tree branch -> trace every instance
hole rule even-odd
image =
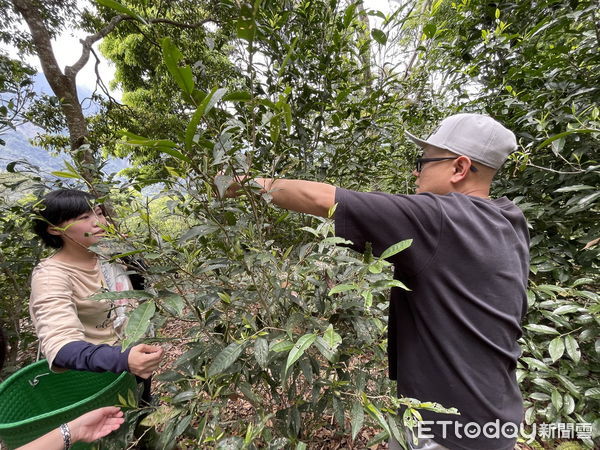
[[[74,65],[65,67],[65,73],[69,78],[74,80],[77,74],[88,62],[92,45],[96,42],[109,34],[121,21],[125,20],[134,19],[127,15],[119,15],[112,18],[108,25],[96,33],[80,40],[83,48],[82,53],[78,61]]]
[[[137,20],[136,18],[128,15],[123,14],[113,17],[111,20],[105,27],[96,33],[80,40],[83,48],[82,53],[78,61],[74,65],[65,67],[65,72],[66,76],[73,80],[77,74],[87,63],[89,59],[92,46],[94,43],[108,35],[112,31],[113,31],[120,22],[127,20]],[[166,19],[159,18],[147,20],[150,23],[164,23],[183,28],[197,28],[209,22],[218,23],[212,19],[206,19],[194,24],[189,24]]]
[[[147,21],[153,23],[164,23],[172,25],[183,28],[192,28],[190,29],[198,28],[203,25],[210,22],[214,23],[218,25],[220,24],[213,19],[208,18],[196,23],[192,24],[188,24],[167,19],[160,18],[158,19],[151,19]]]

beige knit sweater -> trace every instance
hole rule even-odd
[[[60,348],[70,342],[83,340],[95,344],[114,344],[118,338],[113,327],[114,312],[111,315],[111,304],[107,301],[86,300],[92,295],[101,291],[106,285],[103,278],[99,262],[93,269],[85,269],[66,263],[58,261],[51,257],[41,261],[34,269],[32,275],[29,309],[41,347],[42,352],[48,360],[50,368]]]

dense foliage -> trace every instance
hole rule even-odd
[[[109,195],[116,214],[114,239],[97,250],[110,256],[126,255],[144,259],[151,289],[134,295],[145,300],[130,316],[128,343],[142,338],[150,322],[159,327],[176,319],[188,324],[177,343],[187,350],[159,378],[164,393],[160,406],[145,422],[162,429],[161,442],[165,447],[176,439],[188,445],[225,448],[304,447],[325,428],[356,437],[363,426],[374,423],[382,431],[372,443],[398,433],[398,402],[417,407],[439,408],[407,399],[395,399],[386,377],[385,340],[388,289],[394,284],[385,261],[351,253],[331,234],[331,223],[274,209],[249,181],[240,200],[219,199],[234,174],[297,177],[326,181],[348,188],[411,192],[410,164],[417,150],[403,139],[404,128],[425,135],[439,118],[458,111],[480,111],[492,115],[517,133],[520,146],[494,184],[494,195],[506,195],[521,206],[531,226],[530,310],[525,320],[519,380],[524,394],[527,424],[556,422],[595,423],[595,434],[600,427],[600,304],[598,292],[600,84],[599,27],[594,1],[549,2],[408,2],[390,14],[365,10],[361,2],[324,1],[212,2],[99,1],[99,11],[82,14],[81,27],[94,33],[119,13],[128,16],[102,43],[102,52],[116,63],[115,84],[124,91],[122,103],[107,101],[103,113],[89,119],[91,145],[109,154],[128,155],[133,163],[122,178],[109,178],[90,186],[96,193]],[[26,228],[22,207],[13,201],[3,203],[0,265],[13,276],[21,294],[2,297],[3,322],[18,336],[18,323],[5,323],[8,317],[24,317],[28,273],[38,251],[14,242],[14,229]],[[59,176],[82,181],[77,168],[68,166]],[[173,338],[159,335],[158,340],[171,343]],[[389,250],[400,252],[407,242]]]
[[[521,148],[496,186],[496,192],[514,198],[525,212],[531,227],[531,250],[530,305],[523,343],[524,353],[519,378],[525,394],[526,420],[529,424],[537,420],[571,422],[598,422],[599,394],[598,385],[600,334],[598,319],[598,215],[600,152],[598,133],[600,129],[600,60],[597,50],[600,36],[595,2],[528,2],[487,4],[464,1],[440,6],[426,30],[437,67],[458,67],[448,85],[465,98],[462,108],[485,110],[518,132]],[[477,87],[475,96],[458,88],[466,82]]]

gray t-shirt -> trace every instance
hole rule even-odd
[[[410,292],[395,288],[391,291],[388,334],[390,378],[397,380],[398,395],[436,402],[460,410],[460,416],[421,411],[424,420],[437,422],[427,425],[435,441],[451,449],[482,450],[501,450],[513,448],[516,440],[509,437],[489,438],[481,431],[478,437],[468,438],[463,426],[473,421],[481,427],[499,420],[499,427],[506,423],[520,424],[523,416],[523,404],[515,373],[516,364],[521,352],[517,341],[522,333],[520,324],[527,307],[526,290],[529,266],[529,237],[525,219],[519,208],[506,198],[491,200],[454,193],[446,195],[425,194],[411,195],[394,195],[382,193],[363,193],[336,188],[335,230],[337,235],[353,242],[355,250],[362,252],[369,241],[376,256],[390,246],[405,239],[414,239],[410,248],[390,258],[395,268],[395,277],[411,288]],[[476,435],[476,426],[470,426],[468,435]],[[513,428],[507,427],[506,434],[510,436]],[[438,422],[445,420],[453,422],[445,425]],[[487,428],[490,435],[494,428]]]

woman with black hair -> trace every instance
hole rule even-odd
[[[157,368],[164,352],[160,346],[142,344],[123,350],[116,343],[119,339],[119,330],[123,326],[124,314],[119,314],[121,307],[106,301],[87,300],[90,296],[103,291],[120,291],[133,289],[124,267],[118,264],[100,261],[97,254],[88,249],[102,238],[107,223],[103,206],[95,203],[95,198],[86,192],[70,189],[61,189],[48,193],[40,203],[39,217],[34,220],[34,231],[47,245],[58,250],[51,256],[41,261],[33,270],[31,283],[30,312],[43,353],[53,370],[62,369],[120,372],[128,371],[143,379],[148,379]],[[145,396],[149,397],[149,387],[147,382]]]

